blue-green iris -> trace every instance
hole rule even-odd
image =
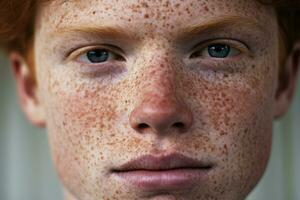
[[[99,49],[95,49],[97,50],[92,50],[87,52],[87,56],[88,60],[92,63],[98,63],[107,61],[109,57],[109,52],[107,50]]]
[[[230,46],[223,44],[213,44],[208,46],[208,52],[211,57],[220,58],[224,58],[228,56],[230,52]]]

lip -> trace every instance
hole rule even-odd
[[[189,157],[176,153],[160,156],[149,155],[145,155],[135,159],[131,160],[117,168],[112,170],[113,174],[122,181],[128,184],[141,189],[153,191],[154,190],[172,190],[190,188],[200,182],[204,182],[207,177],[209,171],[213,168],[213,164],[211,162],[199,161]]]

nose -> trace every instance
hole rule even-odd
[[[193,116],[190,108],[176,93],[173,74],[170,76],[171,73],[164,73],[163,71],[157,72],[149,74],[155,74],[155,78],[151,80],[151,76],[148,76],[149,80],[147,86],[143,87],[142,91],[146,91],[140,96],[140,100],[131,113],[129,119],[130,125],[133,129],[139,133],[154,133],[158,134],[167,133],[183,133],[188,131],[192,125],[193,121]],[[168,76],[165,74],[170,74]]]
[[[174,97],[166,97],[168,96],[160,97],[159,95],[151,94],[147,94],[147,96],[132,112],[130,116],[130,124],[133,129],[140,133],[149,132],[160,134],[168,132],[173,132],[182,133],[187,132],[190,128],[192,124],[193,119],[192,114],[189,108]]]

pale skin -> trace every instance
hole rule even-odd
[[[286,58],[284,70],[288,82],[284,88],[279,90],[281,84],[278,78],[280,47],[278,26],[273,8],[263,6],[255,1],[234,0],[140,1],[94,0],[60,1],[56,0],[41,6],[36,19],[33,53],[33,58],[37,81],[33,83],[28,69],[29,61],[16,52],[12,52],[10,57],[15,74],[22,107],[28,118],[35,125],[47,128],[54,164],[64,187],[65,200],[127,199],[198,199],[241,200],[245,198],[261,178],[267,164],[271,147],[272,129],[272,121],[285,113],[292,99],[298,66],[299,46],[295,45],[294,49]],[[134,158],[147,154],[161,155],[173,152],[212,163],[214,167],[208,173],[207,178],[193,185],[174,190],[154,187],[151,191],[141,189],[119,179],[110,170]],[[216,58],[207,53],[209,44],[227,44],[230,48],[230,54],[223,58]],[[103,62],[91,63],[87,56],[87,52],[95,49],[105,49],[110,51],[110,58]]]

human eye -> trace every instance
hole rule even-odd
[[[91,65],[96,64],[100,64],[111,61],[120,61],[124,60],[122,56],[114,51],[110,49],[108,49],[96,47],[97,48],[88,49],[80,53],[77,58],[77,61],[81,63]]]
[[[126,59],[124,51],[120,48],[116,46],[108,44],[100,44],[98,45],[87,45],[76,47],[71,50],[66,54],[65,58],[66,65],[71,66],[81,75],[88,78],[102,78],[98,80],[101,80],[104,78],[111,78],[118,74],[124,72],[125,68],[125,63]]]
[[[220,41],[216,41],[206,42],[198,47],[196,49],[191,55],[190,58],[195,59],[195,58],[206,59],[224,59],[238,56],[244,52],[247,52],[248,50],[247,46],[240,42],[231,40],[232,41],[218,40]]]

